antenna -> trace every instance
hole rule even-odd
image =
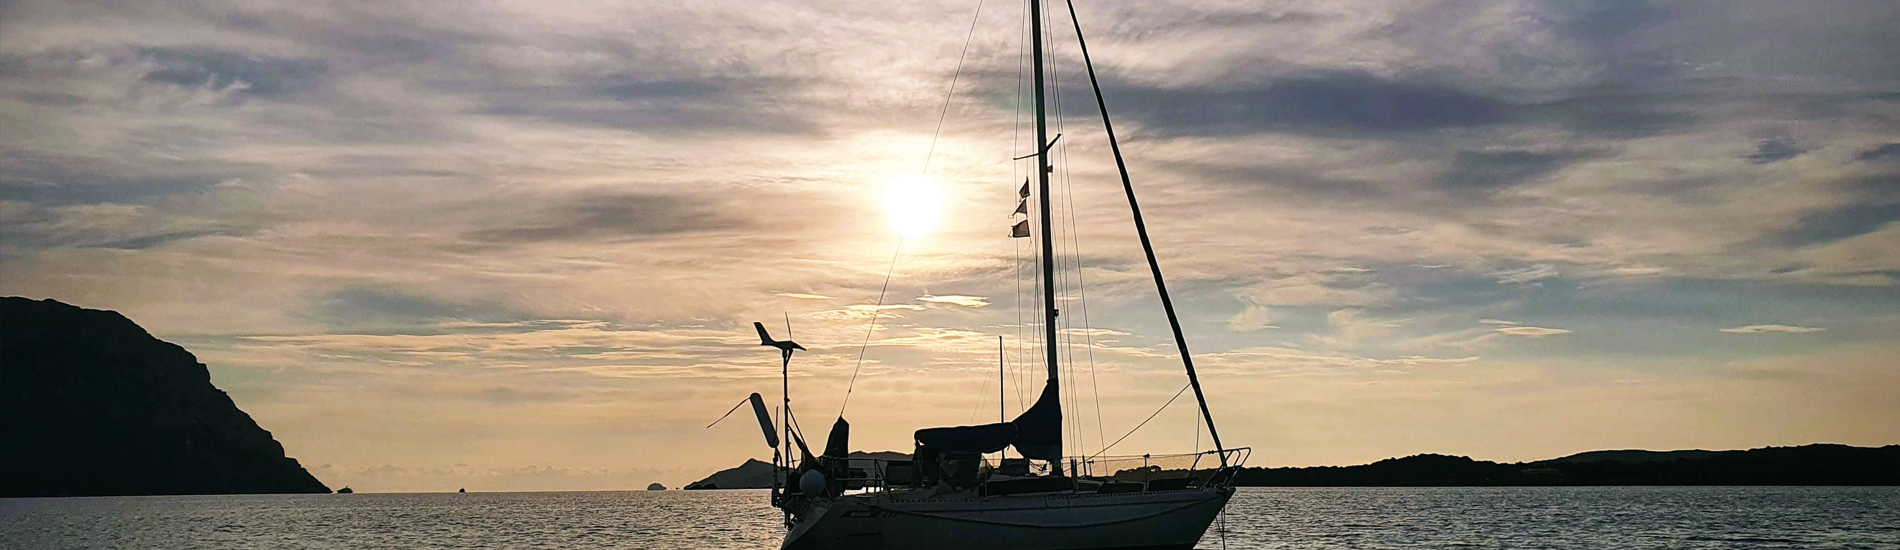
[[[781,381],[782,399],[780,412],[782,437],[779,443],[785,445],[783,452],[784,460],[783,467],[789,468],[791,463],[789,448],[792,440],[792,423],[789,402],[789,362],[795,351],[805,351],[804,347],[789,339],[789,314],[785,313],[788,330],[787,339],[782,341],[774,339],[760,322],[753,323],[761,341],[760,345],[777,348],[781,353]],[[775,449],[775,465],[777,465],[779,450]],[[783,493],[775,493],[775,498],[781,498]],[[790,522],[789,509],[785,521]],[[775,492],[778,480],[775,474]]]

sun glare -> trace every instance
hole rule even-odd
[[[941,187],[936,181],[923,176],[905,175],[893,179],[886,184],[885,197],[885,209],[890,229],[903,238],[917,238],[928,234],[935,229],[940,219],[943,206],[943,195]]]

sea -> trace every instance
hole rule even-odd
[[[129,548],[159,550],[229,548],[366,549],[774,549],[784,531],[763,490],[675,491],[192,496],[0,499],[0,548],[41,549]],[[1366,549],[1409,548],[1545,549],[1698,549],[1703,548],[1900,549],[1900,487],[1546,487],[1538,488],[1242,488],[1199,549]]]

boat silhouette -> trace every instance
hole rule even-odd
[[[1102,548],[1192,549],[1234,495],[1232,480],[1251,449],[1225,447],[1217,432],[1141,212],[1072,3],[1068,11],[1143,249],[1188,380],[1177,397],[1191,388],[1215,450],[1190,454],[1122,456],[1066,453],[1059,367],[1056,252],[1051,233],[1050,150],[1060,136],[1050,140],[1046,110],[1042,2],[1028,0],[1034,79],[1036,153],[1021,158],[1035,158],[1034,192],[1025,180],[1015,214],[1029,217],[1028,202],[1035,201],[1037,228],[1024,219],[1011,227],[1012,238],[1039,237],[1042,337],[1047,379],[1038,399],[1014,418],[986,425],[927,428],[914,432],[914,452],[907,461],[849,456],[849,425],[841,410],[820,453],[814,454],[797,426],[789,394],[789,365],[800,344],[774,339],[761,323],[753,323],[763,345],[780,350],[783,399],[776,423],[756,392],[749,398],[775,456],[771,505],[781,509],[786,530],[784,550],[982,548],[988,550],[1072,550]],[[988,453],[1001,453],[994,462],[985,458]]]

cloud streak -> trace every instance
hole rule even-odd
[[[1735,334],[1798,334],[1818,332],[1825,330],[1824,328],[1771,324],[1766,325],[1752,325],[1721,329],[1721,332]]]

